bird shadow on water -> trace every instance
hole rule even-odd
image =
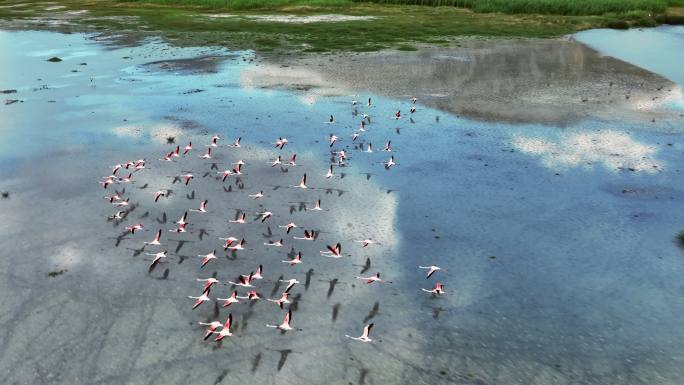
[[[364,318],[363,323],[367,322],[376,316],[379,312],[379,302],[376,301],[373,306],[368,315]]]
[[[251,373],[255,373],[259,366],[261,362],[262,357],[262,353],[260,352],[256,354],[252,361],[251,372]]]
[[[332,323],[335,323],[338,317],[340,308],[341,307],[341,303],[337,303],[333,305],[332,310]]]

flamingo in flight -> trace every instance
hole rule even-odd
[[[132,234],[136,234],[135,233],[136,230],[140,230],[145,226],[141,223],[137,223],[139,224],[136,224],[126,227],[126,230]]]
[[[372,340],[369,336],[371,330],[374,325],[374,323],[370,323],[372,324],[369,324],[364,327],[362,335],[358,337],[354,337],[347,335],[344,336],[346,337],[355,340],[365,342],[372,342]]]
[[[289,309],[283,321],[280,325],[274,325],[266,324],[266,327],[272,328],[276,328],[285,331],[293,330],[293,329],[290,325],[291,320],[292,322],[292,313],[291,309]]]
[[[200,204],[200,205],[199,209],[190,209],[189,211],[193,212],[206,213],[207,213],[206,206],[208,202],[208,200],[203,200]]]
[[[216,298],[217,301],[224,301],[224,303],[221,307],[228,307],[232,305],[234,303],[239,304],[238,293],[237,291],[233,291],[230,297],[228,298]]]
[[[205,255],[198,255],[198,257],[202,257],[201,268],[202,268],[210,261],[214,259],[217,259],[216,252],[215,248],[213,251]]]
[[[302,256],[301,252],[298,252],[296,256],[293,259],[289,260],[285,260],[281,261],[284,263],[288,263],[291,266],[302,263]]]
[[[289,299],[289,294],[286,290],[285,293],[284,291],[279,299],[267,299],[267,301],[276,303],[282,310],[285,304],[290,304],[291,302]]]
[[[155,236],[153,240],[149,242],[144,242],[145,245],[151,245],[149,246],[156,245],[161,245],[160,240],[162,232],[162,231],[163,230],[159,229]]]
[[[230,329],[232,322],[232,314],[229,314],[227,321],[225,323],[222,328],[220,332],[213,331],[214,334],[218,334],[214,340],[216,342],[221,341],[224,337],[228,336],[229,337],[233,335],[230,331]]]
[[[356,279],[365,280],[367,284],[371,284],[375,282],[383,283],[387,281],[385,281],[380,278],[380,274],[379,272],[374,275],[369,277],[363,277],[357,276],[355,277]]]
[[[292,229],[297,227],[297,225],[293,222],[291,222],[286,225],[281,225],[277,226],[280,228],[284,228],[286,229],[286,233],[289,234]]]
[[[217,279],[212,277],[204,279],[197,278],[196,281],[199,282],[205,282],[205,283],[203,287],[203,292],[208,292],[214,284],[219,283],[221,282]]]
[[[427,289],[421,288],[422,291],[430,293],[437,295],[441,295],[445,293],[443,284],[439,282],[437,282],[434,287],[433,289]]]
[[[305,172],[301,179],[299,185],[292,185],[289,187],[296,188],[307,189],[306,181],[307,177]]]
[[[222,326],[222,323],[218,321],[213,321],[209,323],[202,322],[198,322],[199,325],[208,326],[205,335],[203,339],[206,340],[209,338],[216,329]]]
[[[208,296],[208,291],[204,291],[201,296],[197,297],[193,296],[188,296],[188,298],[196,300],[192,308],[192,310],[196,309],[199,306],[205,302],[210,301],[210,299]]]
[[[298,237],[294,236],[293,239],[302,240],[306,240],[313,241],[315,240],[314,235],[314,231],[312,230],[305,230],[304,233],[304,237]]]
[[[426,277],[426,279],[429,279],[433,274],[439,270],[443,270],[440,267],[433,265],[429,266],[417,266],[421,269],[427,269],[428,271]]]
[[[230,223],[243,224],[247,223],[246,222],[246,213],[243,212],[241,215],[239,215],[237,219],[233,220],[229,220]]]
[[[150,265],[149,270],[153,269],[161,260],[162,259],[167,257],[167,252],[166,250],[161,252],[155,253],[146,253],[146,255],[154,256],[153,260]]]
[[[325,251],[321,251],[320,253],[328,256],[334,258],[338,258],[342,257],[341,251],[341,247],[340,243],[337,243],[334,247],[329,245],[326,246],[327,250]]]
[[[251,273],[247,276],[241,275],[238,280],[240,282],[235,282],[229,281],[229,283],[236,286],[247,287],[252,287],[251,282],[253,279],[253,273]]]

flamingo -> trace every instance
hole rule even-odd
[[[212,333],[217,334],[216,338],[213,340],[216,342],[221,341],[224,337],[228,336],[229,337],[233,335],[230,331],[230,329],[232,321],[232,314],[229,314],[228,318],[220,332],[213,331]]]
[[[369,143],[366,150],[364,151],[367,153],[371,153],[373,152],[372,148],[372,144],[370,143]]]
[[[286,230],[286,234],[289,234],[292,229],[297,227],[297,225],[293,222],[291,222],[286,225],[280,225],[277,227],[281,228],[285,228]]]
[[[418,268],[423,269],[428,269],[427,276],[426,274],[426,279],[429,279],[433,274],[439,270],[443,270],[440,267],[433,265],[429,266],[418,266]]]
[[[434,287],[433,289],[427,289],[421,288],[422,291],[430,293],[437,295],[441,295],[444,294],[444,286],[442,283],[438,282],[437,282]]]
[[[133,177],[132,173],[129,173],[128,176],[121,178],[119,178],[119,182],[124,183],[128,183],[132,182],[132,177]]]
[[[170,232],[183,233],[187,232],[186,225],[188,224],[178,224],[178,227],[175,229],[171,229],[169,230]]]
[[[295,186],[291,185],[290,187],[295,188],[307,189],[308,188],[306,185],[306,173],[304,173],[304,174],[300,181],[300,184]]]
[[[383,150],[383,151],[387,152],[391,152],[392,151],[391,146],[391,140],[389,140],[386,144]]]
[[[206,213],[207,213],[206,206],[208,202],[208,200],[203,200],[200,204],[200,205],[199,209],[190,209],[189,211],[193,212]]]
[[[289,309],[283,321],[280,325],[272,325],[266,324],[266,327],[272,328],[276,328],[284,331],[288,331],[293,329],[290,325],[290,323],[292,319],[292,313],[291,309]]]
[[[329,139],[329,146],[332,147],[333,147],[334,143],[338,140],[338,137],[336,135],[330,134]]]
[[[123,215],[125,214],[125,211],[117,211],[114,215],[107,217],[110,219],[119,221],[124,219]]]
[[[247,287],[252,287],[251,282],[253,279],[253,273],[251,273],[247,276],[241,275],[238,280],[240,282],[235,282],[229,281],[229,283],[236,286]]]
[[[372,324],[369,324],[364,327],[362,335],[358,337],[354,337],[347,335],[344,336],[346,337],[355,340],[365,342],[372,342],[372,340],[369,336],[371,330],[374,325],[374,323],[370,323]]]
[[[281,261],[284,263],[288,263],[291,266],[302,263],[302,256],[301,252],[298,252],[296,256],[293,259],[289,260],[285,260]]]
[[[191,149],[192,151],[192,142],[190,141],[184,148],[183,155],[187,155],[187,154]]]
[[[260,198],[264,196],[263,191],[264,190],[262,190],[257,193],[253,194],[249,194],[248,196],[253,199],[255,200]]]
[[[129,204],[130,198],[126,198],[125,200],[120,200],[112,203],[114,206],[119,207],[129,206]]]
[[[277,299],[267,299],[267,301],[273,302],[277,304],[281,309],[284,307],[284,304],[290,304],[291,302],[289,299],[289,294],[287,291],[283,292],[280,298],[276,300]]]
[[[236,298],[252,300],[257,300],[261,298],[259,294],[256,291],[252,290],[253,291],[249,291],[246,296],[241,297],[239,296]]]
[[[152,241],[148,242],[144,242],[145,245],[151,245],[149,246],[156,245],[160,245],[160,239],[161,237],[162,231],[160,228],[156,234],[156,235]]]
[[[216,298],[217,301],[224,301],[224,303],[221,307],[228,307],[234,303],[239,304],[239,300],[237,295],[238,293],[237,291],[233,291],[230,297],[228,298]]]
[[[315,240],[314,236],[314,232],[312,229],[311,231],[305,230],[304,233],[304,237],[298,237],[294,236],[293,239],[302,240],[306,240],[313,241]]]
[[[154,258],[149,268],[152,269],[158,264],[161,260],[162,259],[167,257],[167,252],[166,250],[161,252],[155,253],[146,253],[146,255],[154,256]]]
[[[188,212],[186,211],[181,218],[177,221],[175,222],[179,225],[185,225],[188,223],[186,222],[187,218]]]
[[[276,159],[270,163],[271,165],[271,167],[275,167],[277,165],[283,164],[282,163],[281,155],[278,155]]]
[[[328,179],[334,177],[333,169],[333,165],[331,164],[328,169],[325,175],[323,176]]]
[[[188,298],[196,300],[194,304],[192,309],[194,310],[195,309],[203,303],[211,300],[208,296],[208,291],[204,291],[201,296],[197,297],[193,296],[188,296]]]
[[[137,223],[139,224],[136,224],[126,227],[126,230],[130,232],[131,234],[135,234],[136,229],[137,230],[140,230],[145,226],[141,223]]]
[[[388,161],[384,163],[384,165],[385,169],[389,170],[390,168],[396,164],[394,160],[394,156],[392,155]]]
[[[261,218],[261,222],[263,223],[264,222],[268,219],[272,217],[272,212],[268,211],[266,211],[257,213]]]
[[[334,247],[329,245],[326,246],[327,250],[328,251],[320,251],[321,254],[327,255],[330,257],[334,258],[338,258],[342,257],[341,251],[341,247],[340,243],[337,243]]]
[[[228,176],[234,175],[232,170],[225,170],[222,172],[217,172],[218,175],[222,175],[222,180],[224,183]]]
[[[216,329],[222,326],[221,322],[217,321],[213,321],[209,323],[199,322],[197,323],[200,325],[208,326],[205,335],[203,339],[206,340],[209,338]]]
[[[214,259],[217,259],[216,252],[215,248],[213,251],[205,255],[198,255],[198,257],[202,257],[201,268],[202,268],[210,261]]]
[[[239,243],[233,246],[229,246],[227,249],[233,250],[236,251],[240,250],[244,250],[244,248],[245,238],[241,239]]]
[[[297,154],[293,154],[290,159],[288,163],[289,166],[297,166],[296,162],[296,158]]]
[[[184,182],[186,186],[188,185],[190,181],[194,178],[194,175],[191,173],[187,173],[179,176],[184,179]]]
[[[242,147],[241,146],[241,137],[238,137],[231,146],[230,144],[229,147],[238,148]]]
[[[364,248],[372,244],[379,244],[379,243],[371,239],[366,239],[357,241],[354,242],[361,243]]]
[[[283,245],[283,239],[281,238],[280,240],[274,241],[265,242],[264,245],[280,247],[284,246]]]
[[[313,208],[309,209],[307,207],[307,211],[322,211],[321,205],[321,201],[322,200],[318,199],[315,204]]]
[[[212,158],[211,154],[212,150],[212,147],[208,147],[206,153],[200,156],[201,159],[210,159]]]
[[[289,292],[290,289],[296,284],[300,283],[301,282],[294,278],[286,280],[281,279],[278,281],[288,283],[288,285],[285,290],[285,292]]]
[[[219,280],[213,277],[209,277],[211,278],[202,279],[198,278],[195,280],[198,282],[205,282],[203,289],[203,292],[208,292],[213,285],[220,282]]]
[[[281,151],[288,142],[287,138],[278,137],[280,138],[274,143],[275,147],[281,149]]]
[[[383,283],[387,281],[385,281],[380,278],[380,274],[379,272],[374,275],[369,277],[363,277],[357,276],[355,277],[356,279],[365,280],[367,284],[371,284],[375,282]]]
[[[223,246],[224,250],[227,250],[232,244],[238,240],[237,238],[230,236],[232,237],[223,238],[219,238],[220,240],[224,240],[225,242]]]
[[[246,222],[246,213],[243,212],[241,215],[239,215],[237,219],[233,220],[229,220],[230,223],[243,224],[247,223]]]
[[[163,196],[164,197],[168,196],[167,195],[167,192],[163,190],[160,190],[154,193],[154,201],[155,203],[158,202],[159,198]]]
[[[211,147],[216,147],[218,146],[217,143],[218,140],[221,139],[218,135],[213,135],[211,139],[211,143],[208,145]]]

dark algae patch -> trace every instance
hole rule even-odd
[[[62,269],[60,270],[52,271],[48,273],[47,274],[48,278],[54,278],[59,276],[67,272],[67,269]]]

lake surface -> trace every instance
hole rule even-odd
[[[347,96],[317,96],[275,87],[256,87],[245,75],[268,63],[251,52],[231,52],[215,48],[174,48],[154,39],[135,47],[120,47],[101,36],[27,31],[0,33],[0,89],[18,90],[2,97],[21,101],[0,106],[0,190],[11,194],[0,202],[0,306],[1,310],[0,382],[7,384],[249,383],[304,384],[677,384],[684,375],[683,255],[675,240],[684,223],[680,200],[684,197],[682,119],[666,121],[667,130],[648,129],[641,120],[591,115],[571,125],[499,123],[461,118],[420,104],[410,119],[408,98],[381,96],[362,88]],[[195,279],[215,275],[224,282],[254,269],[263,263],[265,279],[255,284],[266,298],[277,298],[284,286],[276,286],[278,278],[298,278],[293,326],[302,330],[281,334],[263,325],[281,322],[284,311],[266,301],[220,308],[208,303],[190,310],[201,286]],[[623,32],[589,31],[576,39],[683,84],[673,65],[683,42],[680,28],[626,32],[631,49],[611,50]],[[106,219],[117,210],[101,198],[109,194],[98,183],[118,162],[146,158],[146,169],[133,175],[134,184],[116,184],[137,204],[121,225]],[[201,271],[196,255],[219,249],[226,234],[246,238],[248,250],[235,256],[225,252]],[[234,336],[219,344],[202,340],[204,329],[196,323],[225,319],[230,312],[235,319]],[[148,274],[150,259],[141,248],[159,227],[170,259]],[[348,167],[334,168],[339,178],[323,178],[331,156],[327,138],[333,132],[342,139],[332,148],[349,153]],[[293,241],[278,226],[291,220],[321,232],[316,242]],[[208,214],[190,213],[190,234],[167,233],[187,208],[197,208],[201,199],[209,199]],[[245,159],[246,176],[222,183],[215,174]],[[162,156],[190,140],[194,148],[190,155],[173,162],[159,161]],[[297,152],[297,168],[271,168],[268,162],[281,153],[285,159]],[[338,241],[347,255],[339,260],[322,257],[318,251]],[[213,133],[223,137],[212,161],[200,160]],[[370,345],[350,340],[368,322],[375,322]],[[304,264],[291,268],[283,263],[292,247],[303,252]],[[380,150],[389,139],[398,165],[386,171],[381,164],[391,155]],[[377,273],[393,283],[367,285],[354,277]],[[350,137],[367,111],[372,122],[354,143]],[[432,264],[446,268],[428,281],[417,266]],[[435,298],[422,291],[438,281],[445,283],[446,294]],[[125,225],[145,223],[143,234],[123,236]],[[196,178],[187,186],[173,182],[175,177],[191,170]],[[242,227],[227,222],[244,209],[250,223]],[[302,209],[320,198],[326,211],[315,214]],[[310,191],[290,189],[306,171]],[[160,188],[174,191],[155,205],[152,193]],[[255,212],[272,210],[271,222],[255,222]],[[280,152],[271,143],[283,135],[291,142]],[[367,236],[381,242],[363,249],[356,241]],[[209,297],[228,297],[231,288],[221,285]],[[284,237],[286,247],[276,248],[262,243]],[[372,155],[358,150],[356,142],[375,146]],[[266,197],[255,202],[246,195],[263,189]],[[242,149],[225,146],[242,136]],[[55,55],[64,60],[55,64],[46,60]],[[669,103],[676,117],[681,104]],[[355,115],[352,98],[360,100]],[[403,119],[391,118],[400,108]],[[326,124],[331,113],[337,123]]]

